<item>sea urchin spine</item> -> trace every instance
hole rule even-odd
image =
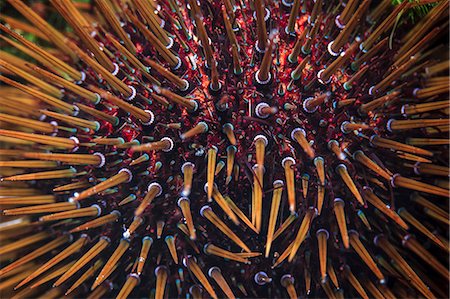
[[[233,0],[99,0],[92,3],[51,0],[51,6],[8,0],[0,26],[2,42],[0,104],[0,207],[3,213],[0,226],[0,291],[3,297],[130,297],[179,298],[224,297],[315,297],[344,298],[445,297],[448,292],[448,147],[449,139],[448,60],[441,55],[448,42],[439,40],[448,32],[448,1],[381,1]],[[67,23],[61,31],[46,19],[55,13]]]

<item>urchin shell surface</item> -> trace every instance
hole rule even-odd
[[[0,85],[0,210],[0,287],[1,297],[150,298],[299,298],[367,298],[446,297],[448,290],[448,111],[448,41],[448,1],[401,2],[356,0],[341,1],[259,0],[100,0],[89,3],[54,0],[47,4],[9,0],[1,17],[2,45]],[[47,16],[56,14],[64,26],[57,25]]]

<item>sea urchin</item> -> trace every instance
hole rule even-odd
[[[448,0],[422,0],[392,4],[391,0],[308,1],[292,0],[96,0],[92,4],[60,0],[50,0],[50,4],[9,0],[0,26],[2,42],[0,104],[0,156],[0,206],[3,212],[0,227],[0,290],[5,298],[41,297],[116,298],[289,297],[369,298],[444,297],[448,294],[448,110],[448,43],[440,38],[448,35]],[[56,27],[45,19],[50,14],[60,14],[67,24]],[[424,17],[407,18],[418,6]]]

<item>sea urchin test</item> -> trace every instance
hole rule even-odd
[[[0,77],[0,179],[0,261],[0,292],[4,298],[128,298],[355,298],[431,298],[448,296],[448,149],[449,114],[447,42],[449,1],[279,0],[100,0],[89,3],[66,0],[51,0],[49,4],[9,0],[2,7]]]

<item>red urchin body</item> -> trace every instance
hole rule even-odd
[[[6,218],[0,231],[6,243],[0,249],[5,258],[0,274],[6,296],[59,296],[67,294],[79,297],[227,297],[395,297],[444,296],[448,290],[447,264],[448,198],[448,66],[442,66],[437,39],[446,29],[448,3],[438,2],[416,26],[403,16],[397,24],[397,17],[413,9],[412,5],[350,0],[347,4],[300,1],[180,2],[100,1],[91,7],[56,0],[51,3],[75,32],[67,38],[18,0],[10,3],[45,35],[40,37],[55,48],[49,49],[31,44],[3,25],[4,39],[38,61],[34,65],[22,58],[5,56],[0,66],[8,72],[0,80],[18,89],[5,89],[6,99],[0,119],[7,125],[0,132],[6,144],[1,153],[10,161],[2,162],[2,188],[0,202]],[[13,96],[24,111],[14,110]],[[28,53],[19,44],[32,49]]]

